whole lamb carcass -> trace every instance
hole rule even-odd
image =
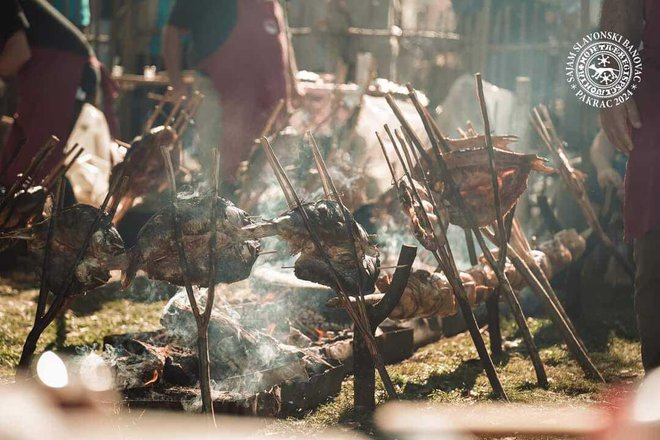
[[[62,210],[57,217],[51,246],[47,286],[52,293],[60,293],[89,231],[99,214],[99,209],[86,204],[77,204]],[[110,216],[104,213],[99,227],[93,234],[89,245],[80,263],[76,266],[74,280],[64,295],[76,295],[89,291],[106,283],[110,278],[110,270],[121,269],[125,263],[125,251],[124,244],[119,234],[112,224]],[[28,252],[39,260],[43,260],[47,239],[50,219],[48,218],[28,228],[15,231],[2,237],[26,239],[28,243]]]
[[[129,250],[129,264],[122,280],[123,287],[128,287],[138,270],[144,270],[150,278],[169,282],[175,285],[184,285],[174,227],[174,207],[170,205],[158,212],[143,226],[138,235],[137,244]],[[230,283],[239,281],[248,277],[260,251],[260,242],[241,230],[253,223],[246,212],[233,205],[230,201],[217,196],[216,204],[218,222],[216,230],[216,283]],[[191,284],[207,287],[209,283],[209,252],[211,195],[200,195],[196,193],[178,193],[176,207],[183,236],[183,243],[187,258]]]
[[[442,155],[453,180],[466,203],[472,210],[480,227],[486,226],[493,223],[496,219],[495,203],[491,177],[488,152],[485,147],[446,152]],[[548,173],[555,172],[552,168],[546,167],[544,159],[533,154],[522,154],[495,148],[495,166],[498,182],[502,214],[509,212],[527,188],[527,181],[529,174],[532,170]],[[433,190],[443,194],[443,204],[448,209],[451,223],[464,227],[470,226],[458,207],[457,202],[452,194],[443,192],[445,187],[436,162],[437,158],[431,151],[426,154],[432,160],[431,171],[427,172],[428,164],[421,162],[424,172],[430,177]]]
[[[301,253],[294,266],[296,276],[301,279],[318,283],[336,289],[343,289],[347,294],[368,293],[374,292],[374,285],[379,272],[379,251],[363,227],[334,200],[322,199],[316,202],[306,203],[302,205],[312,227],[320,241],[324,253],[328,256],[332,267],[327,264],[323,256],[311,238],[299,209],[295,208],[275,219],[248,226],[244,229],[257,238],[277,235],[287,242],[292,255]],[[356,265],[356,256],[361,265]],[[337,285],[334,271],[339,281]]]
[[[168,183],[166,169],[164,165],[160,146],[164,146],[169,150],[174,161],[175,170],[179,165],[180,147],[177,134],[172,127],[157,126],[145,134],[137,137],[132,141],[123,161],[115,165],[112,169],[110,177],[110,186],[114,185],[118,176],[129,176],[130,180],[126,192],[122,197],[120,208],[116,216],[117,219],[121,219],[132,205],[136,198],[144,196],[150,193],[159,192],[167,188]]]

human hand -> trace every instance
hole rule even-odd
[[[608,168],[598,172],[597,177],[598,183],[601,189],[605,190],[605,189],[610,186],[618,191],[623,188],[623,180],[619,174],[612,168]]]
[[[610,141],[619,151],[626,154],[630,154],[634,147],[631,136],[631,128],[639,129],[642,125],[637,106],[633,99],[630,99],[624,103],[611,108],[602,109],[600,115],[602,128]]]

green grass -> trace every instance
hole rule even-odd
[[[101,298],[83,297],[79,298],[72,308],[76,311],[69,310],[66,314],[67,335],[64,341],[58,340],[55,322],[43,334],[38,345],[37,354],[47,348],[69,353],[77,352],[101,347],[104,336],[111,334],[154,330],[160,328],[159,321],[164,302],[139,302],[114,295],[101,295]],[[0,383],[12,380],[20,356],[22,345],[33,323],[38,289],[17,290],[5,289],[0,295]],[[100,299],[99,305],[94,299]]]
[[[477,358],[476,352],[468,335],[462,334],[455,337],[442,340],[418,350],[411,358],[399,364],[387,367],[402,400],[424,400],[434,402],[459,402],[466,403],[489,400],[492,396],[489,384]],[[597,402],[603,385],[585,379],[578,365],[569,359],[563,346],[557,343],[541,348],[540,352],[549,380],[549,386],[546,390],[537,386],[533,369],[529,359],[520,347],[507,349],[502,357],[495,360],[497,371],[510,400],[515,402],[538,403],[558,403]],[[607,351],[592,353],[594,361],[609,382],[627,382],[642,373],[638,343],[612,335]],[[340,397],[311,413],[303,420],[291,422],[298,425],[322,427],[343,424],[351,427],[358,425],[369,434],[373,428],[367,415],[355,413],[352,409],[352,398],[353,382],[350,378],[344,383]],[[550,325],[547,320],[529,320],[536,334]],[[378,383],[378,401],[385,401],[384,390]]]
[[[537,403],[598,402],[602,385],[586,380],[577,364],[569,358],[558,334],[548,320],[530,317],[529,322],[539,348],[550,382],[547,390],[536,386],[533,368],[513,324],[505,320],[502,327],[506,350],[501,358],[495,359],[498,373],[511,401]],[[490,386],[481,368],[471,341],[467,333],[444,339],[420,349],[409,360],[387,367],[402,399],[438,402],[475,402],[491,399]],[[114,293],[82,297],[72,311],[67,312],[67,339],[58,343],[54,326],[47,330],[40,341],[39,351],[50,346],[62,351],[74,352],[99,347],[104,336],[110,334],[159,329],[159,317],[164,303],[163,299],[139,300]],[[638,343],[630,326],[630,319],[624,322],[620,319],[621,309],[611,323],[601,318],[606,311],[588,315],[587,322],[577,322],[580,332],[584,335],[594,361],[609,382],[630,382],[642,373]],[[22,344],[32,322],[37,291],[33,288],[18,290],[5,287],[0,289],[0,381],[12,380]],[[271,429],[294,430],[298,432],[315,432],[329,426],[372,433],[373,429],[369,415],[355,413],[352,409],[353,380],[349,377],[344,382],[340,396],[301,418],[277,422]],[[377,390],[377,402],[385,401],[384,390],[379,382]]]

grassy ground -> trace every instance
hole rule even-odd
[[[67,335],[63,341],[58,335],[56,322],[45,331],[39,343],[37,353],[47,348],[69,353],[78,353],[101,347],[104,335],[160,329],[159,319],[165,300],[137,301],[129,295],[123,297],[113,294],[90,297],[81,297],[66,314]],[[22,346],[33,322],[38,290],[27,282],[14,288],[0,280],[0,323],[0,383],[12,380],[20,355]]]
[[[540,350],[550,382],[548,390],[535,386],[534,372],[516,331],[508,321],[504,321],[505,354],[495,361],[500,377],[511,400],[522,402],[597,402],[602,386],[584,379],[576,363],[570,360],[556,332],[548,320],[530,317],[529,322]],[[388,369],[397,388],[403,399],[442,402],[470,402],[490,399],[490,389],[468,335],[463,334],[444,339],[419,350],[409,359]],[[42,338],[38,349],[56,347],[59,351],[78,352],[100,346],[104,335],[159,328],[159,316],[165,301],[158,295],[152,296],[149,301],[120,296],[114,293],[80,299],[74,310],[67,313],[67,335],[65,341],[58,341],[55,329],[51,326]],[[618,307],[611,313],[612,303],[621,303],[596,292],[603,310],[592,309],[586,319],[576,322],[597,364],[609,382],[631,382],[642,373],[638,343],[632,330],[630,302],[626,296],[625,307]],[[37,291],[28,281],[16,288],[10,287],[0,282],[0,328],[0,383],[10,381],[20,354],[21,346],[32,322]],[[352,379],[348,377],[338,398],[300,419],[293,419],[281,422],[282,429],[290,429],[315,431],[322,427],[341,425],[348,429],[356,428],[369,433],[373,430],[369,418],[352,411]],[[383,401],[385,394],[379,383],[378,400]]]
[[[487,400],[491,397],[490,386],[481,368],[471,341],[467,333],[444,339],[418,350],[411,358],[399,364],[387,367],[402,399],[411,400],[425,400],[433,402],[460,402],[467,403]],[[511,401],[531,403],[586,403],[599,401],[603,386],[585,379],[578,365],[567,357],[567,353],[556,338],[549,322],[545,320],[529,319],[539,347],[550,383],[548,390],[536,387],[534,372],[530,362],[510,326],[503,332],[507,338],[505,354],[500,358],[495,360],[498,373]],[[618,336],[612,331],[605,351],[592,352],[594,360],[608,382],[621,383],[630,383],[642,373],[638,343]],[[369,433],[374,429],[369,418],[352,411],[353,382],[350,378],[345,381],[339,398],[323,406],[303,419],[289,422],[302,428],[318,428],[340,424],[361,429]],[[382,402],[385,398],[384,389],[378,384],[378,399]]]

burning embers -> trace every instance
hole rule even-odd
[[[288,366],[290,372],[297,371],[297,378],[307,379],[302,354],[293,347],[285,346],[270,336],[259,331],[243,327],[236,318],[236,313],[226,306],[214,306],[212,310],[209,329],[209,348],[211,376],[215,381],[228,381],[227,385],[220,388],[227,390],[260,391],[268,388],[278,383],[249,383],[251,379],[243,376],[266,370]],[[184,347],[194,346],[197,336],[196,325],[190,304],[185,293],[181,292],[172,298],[163,311],[161,322],[171,336],[175,336],[175,344]],[[205,305],[205,295],[199,294],[196,300]],[[291,379],[294,377],[286,377],[281,380]]]
[[[174,208],[170,205],[154,215],[141,229],[136,246],[129,251],[130,261],[122,282],[124,288],[129,285],[138,269],[142,269],[153,279],[167,281],[176,285],[184,285],[183,274],[177,254],[177,245],[174,228]],[[252,223],[247,213],[220,197],[216,196],[217,221],[216,226],[216,266],[222,270],[215,270],[215,283],[229,283],[239,281],[248,277],[260,250],[260,243],[241,230]],[[188,270],[192,284],[207,287],[209,282],[209,264],[208,245],[211,235],[210,209],[213,195],[200,195],[196,193],[178,193],[176,207],[183,236],[183,243],[189,263]]]
[[[222,402],[229,404],[266,393],[273,394],[277,401],[280,397],[278,388],[290,383],[306,384],[312,376],[322,374],[337,367],[338,362],[324,354],[324,347],[310,347],[300,348],[288,345],[259,330],[245,327],[238,319],[238,313],[226,304],[221,305],[215,304],[212,310],[209,329],[210,374],[213,381],[213,395],[214,405]],[[197,336],[196,322],[186,293],[181,289],[165,306],[160,320],[164,328],[154,332],[111,336],[104,338],[105,358],[113,368],[117,385],[124,393],[129,402],[142,401],[156,407],[167,403],[195,410],[196,391],[192,388],[199,379],[197,367],[198,362],[194,347]],[[201,291],[195,295],[199,304],[205,305],[206,292]],[[279,407],[272,413],[256,412],[261,415],[278,415]]]

